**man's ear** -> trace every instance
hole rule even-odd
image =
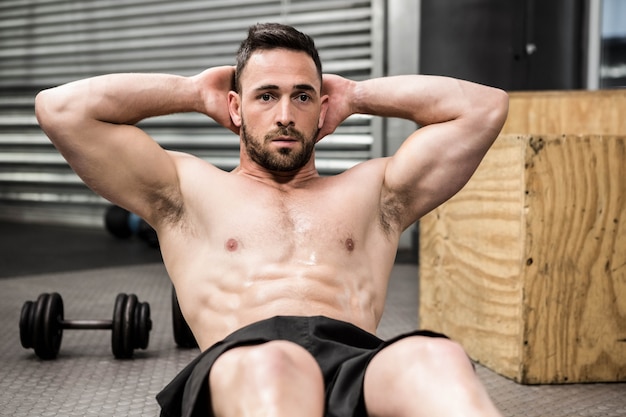
[[[241,111],[241,102],[240,95],[234,91],[229,91],[228,96],[228,106],[231,119],[236,127],[241,127],[242,122]]]
[[[320,114],[318,124],[318,129],[322,130],[326,116],[329,106],[329,96],[327,95],[323,95],[320,99]],[[321,140],[323,138],[318,136],[317,141]]]

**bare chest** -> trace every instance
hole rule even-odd
[[[234,253],[241,251],[259,249],[266,251],[271,247],[271,253],[284,257],[292,256],[306,259],[335,251],[351,253],[364,243],[370,222],[370,216],[359,202],[329,192],[313,193],[297,193],[293,195],[283,195],[271,192],[266,194],[261,193],[253,196],[233,195],[220,205],[220,215],[214,217],[220,219],[214,226],[211,234],[218,242],[222,242],[226,251]]]

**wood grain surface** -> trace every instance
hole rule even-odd
[[[551,91],[529,92],[513,92],[509,94],[510,99],[509,114],[501,134],[564,134],[587,135],[591,134],[608,135],[626,135],[626,89],[614,89],[612,90],[582,91]]]
[[[624,137],[610,136],[543,135],[539,136],[501,135],[471,180],[461,192],[424,218],[420,224],[420,326],[443,331],[463,344],[472,358],[503,375],[522,383],[541,383],[626,380],[626,230],[626,146]]]

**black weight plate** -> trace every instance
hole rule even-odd
[[[197,342],[182,313],[180,307],[174,287],[172,285],[172,292],[171,296],[172,304],[172,318],[174,338],[176,345],[182,348],[194,348],[198,346]]]
[[[39,297],[36,304],[34,316],[34,323],[33,342],[36,355],[42,359],[54,359],[58,354],[60,347],[62,336],[62,329],[60,323],[63,317],[63,308],[62,299],[58,293],[47,294],[43,293]]]
[[[135,317],[137,306],[138,297],[134,294],[130,294],[127,299],[124,311],[123,334],[123,342],[124,350],[122,358],[130,358],[133,356],[135,331]]]
[[[45,293],[41,293],[35,303],[35,307],[33,315],[34,323],[32,330],[32,335],[33,347],[37,356],[43,359],[49,355],[49,353],[45,352],[46,344],[44,340],[44,328],[43,330],[44,322],[45,308],[49,298],[49,294]]]
[[[152,327],[152,324],[150,316],[150,305],[146,302],[138,303],[135,316],[135,341],[134,348],[146,349],[149,343],[149,333]]]
[[[116,358],[123,358],[124,356],[123,324],[124,310],[126,305],[127,295],[123,293],[117,295],[115,302],[112,320],[112,339],[111,337],[112,352]]]
[[[20,334],[20,339],[21,345],[25,348],[32,348],[33,346],[34,311],[35,309],[33,301],[26,301],[23,305],[20,316],[19,326]]]
[[[62,341],[63,329],[61,323],[64,318],[64,308],[61,296],[56,292],[51,294],[47,306],[45,318],[45,325],[44,330],[46,331],[45,340],[49,343],[48,347],[50,352],[53,352],[53,357],[57,356],[60,349],[61,341]]]

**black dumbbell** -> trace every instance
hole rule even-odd
[[[147,243],[150,247],[157,248],[159,247],[158,237],[155,230],[144,220],[137,215],[125,209],[118,206],[112,205],[106,209],[104,221],[105,227],[112,235],[120,239],[127,239],[134,235]]]
[[[137,295],[120,293],[116,297],[112,320],[65,320],[62,297],[57,293],[42,293],[36,301],[26,301],[22,307],[19,326],[21,343],[24,348],[34,348],[36,355],[42,359],[53,359],[57,357],[59,351],[64,329],[95,329],[112,330],[112,336],[111,343],[114,356],[119,359],[131,358],[135,348],[146,349],[149,341],[149,333],[152,327],[149,304],[145,302],[138,302]]]
[[[172,316],[174,339],[178,347],[185,348],[193,348],[198,347],[197,342],[181,311],[180,307],[174,287],[172,286],[171,296],[172,306]]]

